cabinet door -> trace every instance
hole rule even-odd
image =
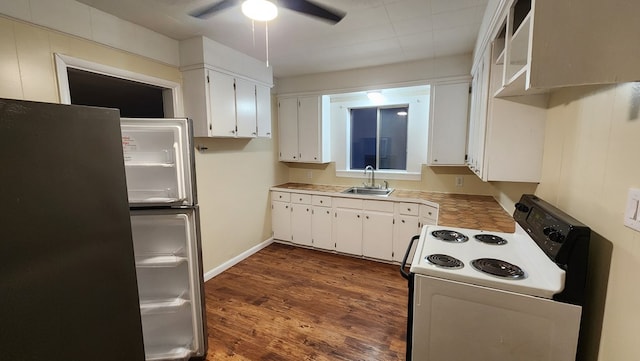
[[[396,222],[394,226],[393,247],[393,261],[401,262],[412,237],[420,233],[419,218],[416,216],[401,215],[396,217]],[[408,259],[408,263],[411,263],[415,250],[415,246]]]
[[[432,86],[432,111],[429,128],[429,164],[436,165],[465,165],[465,159],[467,136],[469,91],[469,83],[466,82],[451,84],[437,84]]]
[[[235,137],[236,128],[235,92],[234,87],[235,79],[229,75],[213,71],[208,71],[209,83],[209,97],[211,124],[210,135],[218,137]]]
[[[290,205],[288,202],[284,202],[272,201],[272,226],[273,238],[278,240],[291,241],[291,214]]]
[[[241,137],[257,137],[257,131],[256,90],[255,84],[243,79],[239,79],[235,78],[235,93],[236,115],[236,121],[237,131],[236,136]]]
[[[335,245],[332,238],[332,215],[331,208],[314,206],[312,209],[312,222],[311,229],[313,246],[318,248],[330,250],[335,250]]]
[[[473,172],[481,178],[483,178],[485,134],[488,107],[489,87],[489,76],[490,70],[489,66],[491,55],[490,49],[487,49],[474,75],[472,89],[472,100],[470,118],[468,146],[467,165]]]
[[[298,122],[299,144],[299,160],[305,162],[316,162],[320,160],[320,152],[321,148],[320,139],[320,122],[321,106],[320,97],[316,96],[310,96],[308,97],[299,97]]]
[[[337,208],[334,211],[333,228],[334,242],[337,251],[355,255],[362,255],[362,210]]]
[[[279,157],[280,161],[298,161],[298,102],[297,98],[281,98],[278,103],[278,126],[279,150],[280,148]]]
[[[393,253],[393,213],[365,211],[364,215],[362,235],[362,251],[364,256],[380,259],[391,260]]]
[[[312,246],[312,233],[311,235],[312,221],[311,206],[303,204],[291,204],[291,224],[292,242],[301,245]]]
[[[271,124],[271,97],[270,88],[266,86],[260,85],[256,85],[256,103],[257,125],[257,136],[271,138],[272,127]]]

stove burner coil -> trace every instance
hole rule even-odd
[[[488,258],[482,258],[471,261],[471,263],[474,268],[479,271],[498,277],[506,279],[516,280],[520,280],[526,278],[524,271],[519,267],[508,262],[496,259]]]
[[[448,242],[461,243],[468,241],[468,237],[461,233],[455,231],[447,230],[436,230],[431,233],[433,237],[440,240]]]
[[[474,235],[474,238],[479,241],[486,244],[495,245],[503,245],[508,243],[507,240],[499,236],[490,234],[476,234],[478,235]]]
[[[451,269],[459,269],[464,267],[464,263],[461,261],[451,256],[443,254],[432,254],[426,257],[426,259],[428,262],[436,266]]]

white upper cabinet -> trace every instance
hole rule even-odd
[[[260,137],[271,138],[272,134],[271,113],[271,97],[270,88],[264,85],[256,84],[256,104],[257,126],[257,136]]]
[[[256,85],[249,81],[243,79],[235,78],[235,96],[236,118],[236,136],[241,137],[257,137],[257,108]]]
[[[590,84],[599,84],[634,81],[640,80],[640,69],[635,62],[628,60],[640,58],[640,47],[631,45],[627,40],[631,34],[640,34],[640,24],[637,20],[637,15],[640,11],[640,2],[625,0],[593,0],[571,1],[541,0],[507,0],[504,7],[498,9],[493,15],[493,23],[498,24],[488,35],[490,39],[502,39],[503,54],[495,58],[502,67],[501,86],[496,89],[494,94],[500,97],[539,93],[547,91],[552,88]]]
[[[279,159],[288,162],[325,163],[330,162],[329,135],[329,122],[322,119],[327,112],[327,105],[322,96],[295,96],[293,97],[283,97],[278,100]]]
[[[468,153],[467,166],[484,181],[540,182],[541,173],[547,100],[547,95],[543,94],[502,98],[492,96],[501,85],[499,80],[503,68],[497,65],[496,61],[501,55],[499,39],[485,50],[484,56],[474,70],[471,115],[469,128]]]
[[[258,123],[259,115],[262,125],[269,124],[269,129],[263,133],[265,137],[270,137],[270,102],[265,102],[265,98],[270,97],[269,88],[264,86],[260,86],[260,111],[258,111],[258,89],[259,85],[246,79],[206,68],[183,71],[183,77],[185,100],[185,114],[194,120],[194,136],[201,137],[231,137],[252,138],[258,136]]]
[[[180,41],[180,68],[183,79],[184,110],[186,116],[193,119],[194,137],[223,137],[240,138],[271,137],[271,100],[270,89],[273,83],[272,69],[263,62],[248,56],[205,37],[196,37]]]
[[[213,137],[232,137],[236,136],[236,106],[235,79],[231,76],[225,74],[207,70],[207,75],[209,110],[207,117],[209,130],[207,135]]]
[[[298,142],[298,99],[294,97],[295,98],[283,98],[278,100],[278,127],[279,137],[279,160],[284,161],[295,162],[299,161]]]
[[[431,99],[432,104],[429,126],[428,164],[433,166],[446,165],[465,165],[465,158],[467,142],[469,91],[469,81],[444,84],[434,84],[430,87],[432,92]]]

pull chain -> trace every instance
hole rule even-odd
[[[265,31],[266,55],[266,63],[267,69],[269,66],[269,46],[268,27],[268,23],[269,22],[265,21]]]
[[[253,20],[251,21],[252,27],[252,33],[253,47],[255,48],[256,43],[255,40],[255,21]]]

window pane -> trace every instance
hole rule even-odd
[[[407,154],[406,155],[407,143],[407,131],[408,107],[399,107],[395,108],[390,108],[380,109],[380,136],[379,159],[379,165],[378,169],[383,169],[406,170]]]
[[[351,109],[351,169],[363,169],[368,165],[372,165],[375,169],[376,165],[376,146],[377,124],[377,108],[364,108],[360,109]]]

